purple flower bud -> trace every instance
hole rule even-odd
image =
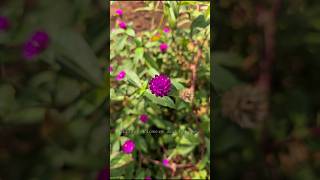
[[[143,114],[139,116],[141,117],[139,118],[141,122],[146,123],[147,122],[149,118],[147,114]]]
[[[116,14],[118,14],[120,16],[124,15],[123,14],[123,13],[122,9],[118,9],[116,10]]]
[[[32,59],[36,56],[42,52],[48,47],[49,41],[49,37],[47,33],[42,31],[36,31],[31,37],[31,38],[26,41],[23,48],[23,54],[24,58],[28,60]]]
[[[164,33],[169,33],[170,31],[171,30],[167,27],[166,27],[163,29]]]
[[[152,180],[150,176],[146,176],[148,177],[145,177],[145,180]]]
[[[128,154],[132,153],[135,148],[135,144],[132,140],[128,140],[123,144],[122,149],[122,151],[127,154]]]
[[[111,72],[113,71],[113,67],[111,66],[110,65],[108,69],[110,73]]]
[[[127,27],[126,23],[122,21],[119,21],[118,24],[121,29],[126,29]]]
[[[110,179],[109,174],[109,169],[107,166],[105,167],[98,173],[97,180],[109,180]]]
[[[169,167],[169,160],[167,159],[163,159],[162,163],[165,167]]]
[[[5,31],[9,29],[10,27],[10,23],[8,18],[4,16],[0,16],[0,32],[3,31]]]
[[[118,81],[122,80],[126,75],[126,72],[124,71],[120,71],[117,76],[116,79]]]
[[[169,77],[163,74],[159,74],[161,75],[155,75],[155,77],[150,80],[149,83],[149,88],[152,93],[153,94],[157,96],[163,97],[168,95],[171,89],[171,81]]]
[[[164,43],[160,44],[159,48],[160,46],[160,50],[163,54],[164,53],[167,51],[168,47],[169,46],[165,43]]]

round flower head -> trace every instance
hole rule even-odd
[[[110,73],[111,72],[113,71],[113,67],[111,66],[110,65],[108,69]]]
[[[167,27],[166,27],[163,29],[164,33],[169,33],[170,31],[171,30]]]
[[[165,43],[162,43],[162,45],[161,43],[159,47],[161,52],[164,53],[167,51],[168,47],[169,46]]]
[[[126,72],[124,71],[120,71],[117,76],[116,79],[118,81],[122,80],[126,75]]]
[[[122,9],[118,9],[116,10],[116,14],[118,14],[120,16],[124,15],[123,14],[123,13]]]
[[[122,21],[119,21],[118,24],[121,29],[126,29],[127,27],[126,23]]]
[[[132,153],[135,148],[135,144],[132,140],[128,140],[123,144],[122,149],[122,151],[127,154],[128,154]]]
[[[143,114],[139,116],[141,117],[139,118],[141,122],[146,123],[147,122],[149,118],[147,114]]]
[[[10,25],[9,19],[7,17],[1,16],[0,17],[0,31],[5,31],[9,29]]]
[[[146,176],[148,177],[145,177],[145,180],[152,180],[150,176]]]
[[[37,31],[32,35],[30,39],[25,42],[23,49],[23,54],[24,58],[28,59],[32,59],[37,55],[39,54],[47,48],[49,43],[49,37],[47,33],[42,31]]]
[[[155,77],[150,80],[149,83],[149,88],[152,93],[153,94],[157,96],[163,97],[168,95],[171,89],[171,81],[169,77],[163,74],[159,74],[161,75],[155,75]]]
[[[166,167],[170,166],[169,165],[169,160],[167,159],[163,159],[162,164]]]

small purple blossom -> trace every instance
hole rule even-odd
[[[107,166],[105,167],[101,170],[100,171],[98,174],[97,179],[98,180],[108,180],[110,178],[109,175],[109,169]]]
[[[164,53],[167,51],[168,47],[169,46],[165,43],[162,43],[162,45],[161,43],[159,47],[161,52]]]
[[[135,148],[135,144],[134,141],[130,140],[128,140],[123,144],[122,149],[122,151],[127,154],[128,154],[132,153]]]
[[[36,56],[42,52],[48,47],[49,41],[49,37],[47,33],[43,31],[36,31],[31,37],[31,38],[26,41],[23,48],[23,57],[28,60],[32,59]]]
[[[157,96],[163,97],[168,95],[171,89],[171,81],[169,77],[163,74],[159,74],[161,75],[155,75],[155,77],[150,80],[149,83],[149,88],[152,93],[153,94]]]
[[[169,33],[170,31],[169,27],[166,27],[163,29],[164,33]]]
[[[10,27],[10,23],[8,18],[4,16],[0,16],[0,32],[3,31],[5,31],[9,29]]]
[[[164,165],[162,166],[169,167],[169,160],[167,159],[163,159],[162,164]]]
[[[113,71],[113,67],[111,66],[109,66],[108,71],[111,72]]]
[[[127,27],[126,23],[122,21],[119,21],[118,24],[121,29],[126,29]]]
[[[146,123],[147,122],[149,118],[147,114],[143,114],[139,116],[141,117],[139,118],[141,122]]]
[[[123,69],[123,71],[120,71],[117,76],[116,79],[118,81],[122,80],[126,75],[126,73]]]
[[[124,15],[123,14],[123,10],[122,9],[118,9],[115,11],[117,15],[118,14],[120,16]]]
[[[148,177],[145,177],[145,180],[152,180],[150,176],[146,176]]]

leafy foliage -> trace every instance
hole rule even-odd
[[[160,23],[157,28],[144,31],[136,32],[131,22],[124,22],[128,25],[125,30],[117,24],[112,28],[110,50],[111,55],[110,66],[114,69],[110,72],[111,102],[110,108],[111,114],[110,127],[115,130],[111,133],[110,150],[111,156],[116,153],[118,157],[125,155],[121,148],[123,144],[123,138],[133,140],[136,146],[131,155],[132,159],[126,159],[126,163],[112,160],[110,166],[115,168],[111,170],[111,179],[124,178],[124,179],[150,176],[157,179],[178,178],[190,177],[195,178],[208,178],[210,174],[210,163],[208,143],[210,131],[202,123],[210,123],[208,119],[203,121],[204,116],[209,116],[209,69],[209,61],[205,55],[209,53],[210,31],[210,18],[204,16],[206,10],[210,9],[209,2],[203,3],[204,10],[198,10],[199,2],[188,3],[175,1],[165,1],[163,2],[145,2],[145,7],[136,9],[135,11],[156,11],[161,12],[165,23],[165,27]],[[150,91],[150,81],[154,76],[165,73],[170,79],[172,85],[170,93],[166,96],[162,97],[157,96]],[[206,108],[207,114],[198,114],[194,113],[201,107]],[[146,113],[149,118],[146,122],[140,121],[139,116]],[[126,77],[120,80],[117,78],[120,71],[126,71]],[[193,77],[190,68],[195,64],[197,77]],[[169,160],[169,166],[165,167],[161,162],[164,158]],[[183,20],[187,22],[184,26],[179,23],[185,14],[189,17]],[[118,20],[126,18],[126,13],[121,17],[117,17]],[[200,57],[196,57],[197,51],[201,51]],[[197,88],[193,91],[189,91],[192,86]],[[192,78],[195,78],[196,85],[192,83]],[[188,49],[188,44],[194,47]],[[164,31],[164,27],[168,28],[168,31]],[[195,97],[189,102],[191,96]],[[184,94],[181,92],[190,92]]]

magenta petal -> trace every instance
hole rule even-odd
[[[122,149],[122,151],[127,154],[128,154],[132,153],[135,148],[135,144],[132,140],[128,140],[123,144]]]
[[[152,94],[153,94],[160,97],[166,96],[170,93],[171,89],[171,81],[169,77],[163,74],[159,74],[161,75],[157,75],[149,81],[149,88]]]

